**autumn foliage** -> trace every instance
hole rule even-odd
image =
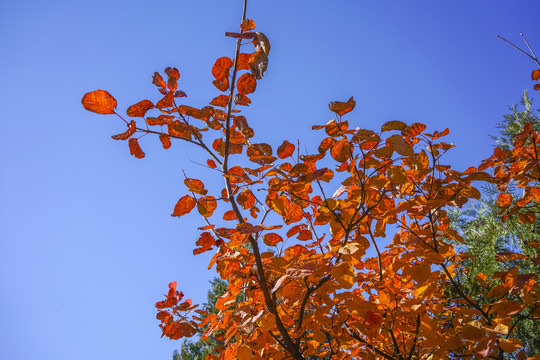
[[[171,215],[177,218],[197,210],[204,224],[194,247],[193,253],[214,252],[209,267],[229,282],[227,292],[215,304],[220,313],[206,315],[176,290],[177,282],[171,282],[166,298],[156,304],[163,334],[173,340],[198,334],[217,339],[221,345],[208,359],[296,359],[319,358],[346,359],[393,359],[502,358],[510,352],[525,360],[523,345],[512,335],[517,321],[527,307],[535,318],[540,319],[540,291],[536,275],[520,273],[520,261],[528,256],[517,253],[498,253],[498,261],[514,261],[515,266],[490,278],[480,278],[486,303],[480,304],[461,285],[455,276],[463,258],[454,245],[463,241],[459,233],[451,228],[447,209],[464,206],[470,199],[480,199],[479,183],[486,182],[498,185],[502,221],[513,215],[526,224],[536,221],[540,199],[540,134],[528,124],[509,150],[497,149],[480,167],[457,171],[444,163],[444,154],[454,146],[443,141],[449,130],[434,131],[419,123],[387,122],[377,131],[362,129],[350,114],[356,106],[355,100],[330,102],[329,109],[336,117],[327,123],[313,126],[322,139],[317,150],[304,155],[294,144],[284,139],[277,148],[255,139],[255,130],[241,113],[264,76],[268,65],[270,44],[265,34],[253,31],[256,22],[245,18],[238,33],[225,34],[236,41],[235,58],[219,57],[211,70],[218,93],[205,108],[195,108],[180,102],[186,95],[179,87],[180,72],[175,68],[165,68],[165,77],[156,72],[152,79],[161,94],[156,103],[145,99],[127,108],[126,130],[112,139],[128,141],[130,153],[139,159],[145,156],[136,135],[156,134],[166,150],[175,139],[200,148],[208,155],[207,165],[223,177],[223,188],[210,189],[199,179],[185,177],[186,194],[180,195]],[[101,114],[116,114],[117,101],[103,89],[86,94],[81,102],[86,109]],[[519,199],[505,192],[511,181],[524,190]],[[444,291],[451,286],[460,296],[450,300]],[[537,248],[540,244],[532,242],[526,245]]]

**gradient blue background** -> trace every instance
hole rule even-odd
[[[160,97],[150,80],[152,73],[174,65],[181,70],[180,88],[188,93],[187,105],[204,106],[219,93],[212,85],[211,67],[218,56],[233,56],[234,40],[223,36],[225,31],[237,31],[241,13],[241,1],[208,0],[192,1],[22,1],[3,1],[0,6],[0,105],[2,122],[0,152],[0,360],[168,359],[180,343],[161,338],[153,304],[166,292],[168,282],[178,280],[179,288],[196,302],[204,302],[213,272],[206,270],[211,254],[191,255],[201,218],[192,215],[179,219],[170,217],[174,204],[184,192],[181,170],[196,178],[210,174],[189,160],[205,162],[205,154],[180,142],[165,152],[154,137],[140,140],[147,157],[140,161],[129,155],[126,142],[112,141],[110,136],[126,129],[116,116],[101,116],[85,111],[79,102],[84,93],[103,88],[118,98],[120,112],[145,97],[156,102]],[[524,32],[533,46],[540,52],[539,1],[321,1],[249,0],[248,15],[273,44],[268,70],[252,98],[252,105],[245,113],[259,140],[278,146],[284,138],[295,143],[297,138],[313,152],[322,135],[310,131],[312,124],[323,124],[332,118],[327,102],[355,97],[358,108],[347,117],[353,125],[377,130],[385,121],[425,122],[430,130],[451,129],[448,140],[457,146],[445,159],[458,169],[477,164],[492,152],[490,136],[510,104],[518,101],[524,89],[533,89],[529,74],[535,67],[532,61],[495,37],[498,33],[522,46],[519,32]]]

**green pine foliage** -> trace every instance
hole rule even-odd
[[[458,271],[458,281],[463,284],[467,294],[472,297],[481,304],[488,302],[479,296],[471,295],[479,292],[480,284],[475,278],[480,273],[487,275],[488,279],[499,271],[504,271],[516,265],[514,261],[500,262],[495,260],[495,254],[502,252],[513,252],[525,254],[533,258],[539,255],[540,249],[527,245],[534,241],[540,242],[540,215],[534,224],[522,224],[516,216],[512,216],[503,223],[501,219],[501,210],[495,203],[498,192],[495,187],[485,187],[484,192],[484,199],[474,203],[467,208],[452,213],[454,228],[459,231],[465,242],[457,246],[470,257],[463,262],[463,268]],[[514,105],[510,108],[511,112],[504,116],[504,120],[498,124],[500,135],[491,137],[496,141],[496,146],[507,149],[511,147],[513,137],[522,131],[525,122],[531,122],[536,130],[540,128],[540,111],[533,108],[532,101],[525,92],[521,101],[521,106]],[[514,334],[523,344],[526,351],[529,356],[540,353],[540,321],[530,316],[531,308],[525,315],[517,319],[515,323]],[[521,262],[520,273],[524,274],[533,273],[540,277],[540,266],[530,260]],[[446,291],[449,305],[461,296],[449,287]],[[508,191],[517,194],[522,190],[518,188],[514,184],[510,184]],[[537,214],[540,213],[540,206],[536,206]],[[516,358],[511,353],[509,358]],[[494,282],[492,286],[498,284]]]

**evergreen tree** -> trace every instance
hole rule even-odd
[[[466,209],[453,213],[455,227],[461,234],[466,243],[463,245],[466,256],[471,256],[463,262],[463,267],[458,277],[468,295],[473,297],[479,288],[484,274],[489,279],[498,272],[507,270],[516,265],[515,261],[498,261],[496,254],[507,252],[518,252],[529,255],[531,259],[539,260],[540,249],[536,244],[540,244],[540,220],[538,215],[535,222],[531,224],[523,224],[516,215],[508,217],[506,221],[501,221],[501,210],[496,203],[495,197],[498,192],[496,188],[486,187],[484,191],[486,197]],[[536,130],[540,127],[540,110],[533,109],[532,102],[525,91],[521,101],[521,106],[513,105],[510,113],[504,116],[504,120],[498,124],[500,136],[492,136],[499,148],[511,148],[514,136],[523,130],[524,123],[531,122]],[[540,321],[532,317],[531,313],[534,309],[529,308],[527,312],[518,317],[514,323],[513,335],[521,341],[529,356],[540,353]],[[520,261],[520,274],[527,274],[533,273],[540,277],[540,270],[539,261]],[[446,290],[449,304],[460,296],[450,288]],[[510,184],[507,192],[518,192],[515,184]],[[481,303],[490,303],[486,300],[476,296],[475,300]],[[539,203],[533,205],[536,214],[540,213]],[[496,286],[498,282],[493,282],[492,286]]]

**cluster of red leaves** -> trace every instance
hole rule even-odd
[[[510,150],[498,150],[477,169],[473,167],[461,172],[441,163],[441,157],[454,146],[440,140],[449,131],[427,133],[425,124],[389,121],[379,131],[357,128],[342,118],[356,107],[353,99],[328,104],[336,119],[312,128],[326,133],[315,154],[300,155],[294,144],[284,140],[275,153],[268,143],[252,143],[254,132],[236,106],[245,106],[266,70],[270,45],[264,33],[251,32],[256,23],[248,19],[241,24],[241,32],[225,34],[238,40],[236,58],[219,57],[212,69],[213,83],[222,93],[201,109],[175,103],[175,98],[186,96],[176,88],[180,73],[175,68],[166,68],[167,82],[156,72],[152,80],[164,97],[155,104],[145,99],[127,109],[129,117],[144,117],[154,107],[161,114],[145,118],[147,130],[137,128],[133,119],[125,132],[113,138],[129,141],[131,153],[137,157],[145,156],[132,135],[137,132],[158,134],[165,149],[170,147],[171,138],[191,143],[209,154],[208,167],[220,172],[225,184],[224,189],[207,189],[201,179],[185,178],[188,191],[177,203],[171,216],[181,217],[196,209],[206,222],[196,243],[195,254],[215,250],[209,265],[229,282],[227,291],[216,303],[217,314],[205,314],[176,290],[176,282],[171,282],[166,299],[156,304],[164,336],[175,339],[196,334],[204,326],[203,340],[211,336],[221,344],[207,359],[293,359],[320,358],[345,359],[480,358],[499,357],[519,350],[523,345],[512,335],[515,319],[529,308],[534,319],[540,319],[540,291],[536,275],[519,272],[519,261],[528,257],[518,253],[499,253],[497,261],[518,261],[518,265],[489,279],[480,277],[484,287],[479,294],[469,294],[459,283],[455,274],[462,257],[452,244],[463,241],[459,233],[451,228],[447,208],[463,206],[470,199],[480,199],[480,193],[472,183],[481,180],[496,183],[502,193],[498,202],[509,217],[517,213],[522,222],[533,222],[538,211],[538,134],[528,125]],[[83,97],[84,108],[102,114],[115,114],[116,99],[100,89]],[[524,196],[514,199],[503,191],[512,180],[524,189]],[[240,53],[241,39],[251,39],[255,49],[252,54]],[[461,296],[449,304],[443,289],[452,287]],[[232,154],[244,154],[240,165],[230,166]],[[475,295],[485,296],[487,306],[475,302]],[[148,126],[161,126],[161,131],[150,131]],[[484,171],[493,167],[494,177]],[[220,203],[229,210],[217,211]],[[221,220],[226,222],[221,228],[215,225]],[[517,357],[525,357],[522,349]]]

